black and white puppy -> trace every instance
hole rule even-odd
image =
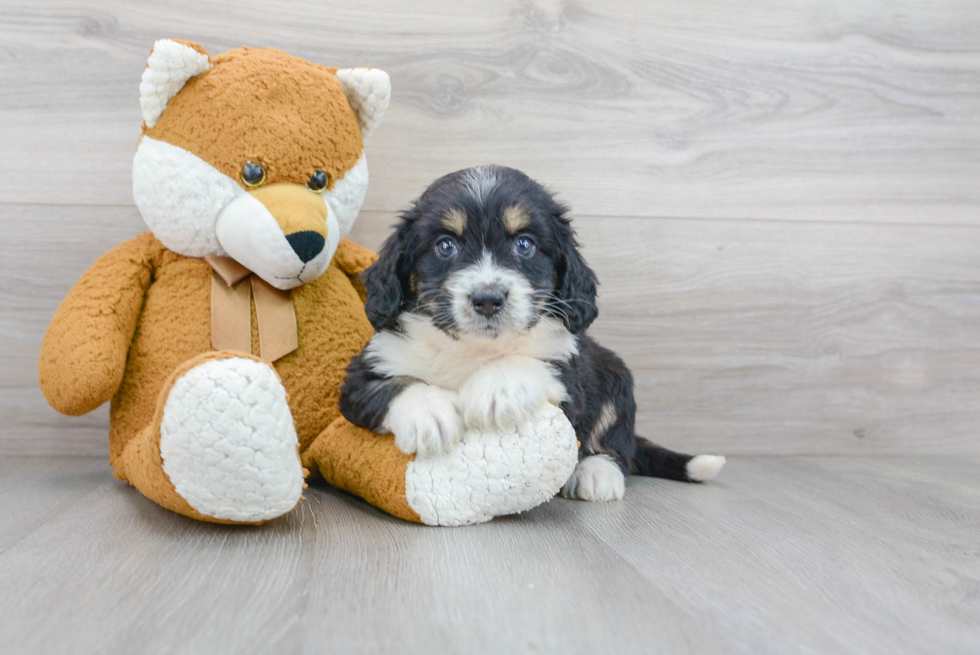
[[[593,501],[621,499],[628,473],[694,482],[713,478],[725,462],[724,457],[683,455],[658,446],[634,434],[635,405],[632,374],[616,355],[584,334],[597,315],[597,278],[580,254],[565,208],[540,185],[515,169],[490,166],[457,171],[434,182],[402,217],[394,234],[383,244],[378,261],[365,272],[366,312],[377,333],[349,366],[340,401],[341,413],[354,424],[379,432],[393,433],[397,447],[407,453],[429,454],[452,449],[466,427],[515,427],[546,402],[559,403],[581,442],[578,466],[562,490],[564,496]]]

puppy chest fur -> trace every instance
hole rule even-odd
[[[544,362],[566,361],[578,351],[575,339],[560,322],[550,318],[542,319],[532,329],[495,339],[488,339],[463,335],[453,337],[436,327],[428,317],[406,313],[401,319],[399,331],[389,330],[378,333],[371,339],[362,356],[378,374],[388,377],[407,376],[435,386],[458,391],[471,376],[489,364],[515,354]]]

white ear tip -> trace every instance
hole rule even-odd
[[[338,69],[336,74],[357,116],[360,127],[364,136],[369,136],[380,123],[390,102],[391,92],[390,76],[383,70],[371,68]]]
[[[184,85],[189,79],[211,68],[212,65],[208,56],[189,46],[169,39],[156,41],[147,62],[147,66],[142,75],[140,86],[140,100],[143,117],[147,127],[153,127],[166,108],[168,102]]]

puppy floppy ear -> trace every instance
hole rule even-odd
[[[376,331],[395,327],[399,315],[408,290],[409,279],[414,263],[414,250],[411,240],[411,223],[415,217],[414,210],[403,215],[402,222],[394,234],[387,239],[380,250],[379,259],[364,272],[360,277],[364,284],[367,295],[365,309],[367,317]]]
[[[559,317],[571,333],[577,334],[588,328],[598,315],[596,300],[598,282],[595,274],[585,261],[578,249],[578,244],[569,221],[563,213],[554,215],[556,256],[556,292],[561,301]]]

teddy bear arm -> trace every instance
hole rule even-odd
[[[100,257],[79,279],[59,307],[44,336],[39,359],[39,384],[49,404],[58,411],[70,415],[80,415],[91,411],[112,398],[121,383],[129,350],[153,271],[151,255],[152,237],[146,234],[124,243]]]
[[[352,285],[360,297],[362,302],[366,301],[367,292],[359,276],[378,259],[377,254],[343,237],[339,243],[337,250],[334,256],[334,260],[342,271],[349,277]]]

